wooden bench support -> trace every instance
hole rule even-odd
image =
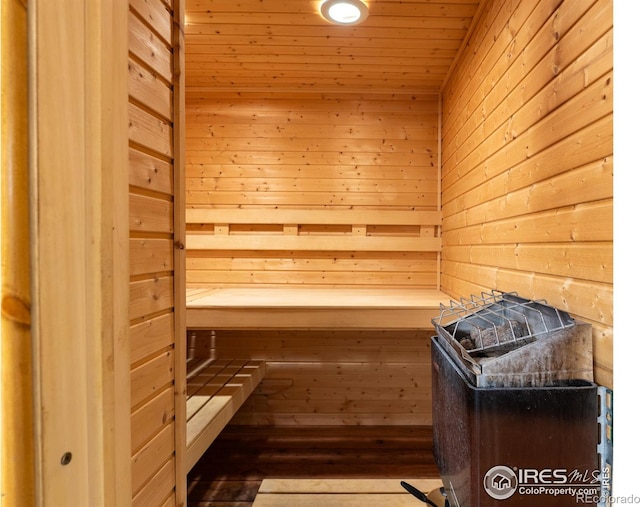
[[[265,362],[258,360],[218,360],[213,360],[207,365],[198,369],[187,381],[187,471],[191,469],[214,440],[228,423],[264,377],[266,369]]]

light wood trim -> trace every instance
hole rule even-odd
[[[34,472],[35,463],[33,435],[33,383],[31,363],[32,351],[31,345],[30,234],[28,151],[28,100],[27,9],[25,3],[19,0],[2,0],[2,68],[1,72],[2,120],[2,177],[1,215],[2,219],[2,308],[0,385],[1,389],[0,411],[1,431],[0,489],[3,505],[31,507],[35,505]]]
[[[128,185],[127,162],[127,4],[116,0],[102,0],[81,4],[35,0],[29,3],[30,59],[32,144],[31,148],[33,251],[33,325],[36,406],[41,410],[36,415],[36,487],[38,504],[45,506],[69,505],[126,506],[131,502],[128,319],[128,208],[126,200]],[[65,466],[61,457],[70,451],[72,460]]]
[[[415,237],[388,237],[333,235],[303,236],[271,235],[207,235],[196,234],[187,236],[186,241],[187,250],[269,250],[328,251],[373,251],[418,252],[441,251],[441,238]]]
[[[186,227],[185,210],[186,206],[185,197],[185,131],[186,127],[185,116],[185,62],[185,45],[184,34],[185,0],[175,0],[173,4],[173,53],[173,101],[174,120],[173,127],[173,152],[174,202],[173,211],[174,247],[174,260],[175,364],[174,388],[175,392],[175,469],[176,473],[175,484],[176,506],[185,506],[187,502],[187,474],[188,470],[186,442],[186,389],[187,346],[186,335],[186,259],[185,242]]]
[[[191,208],[186,210],[186,217],[187,223],[243,224],[314,224],[351,225],[357,224],[382,225],[442,225],[442,213],[438,211],[389,211],[371,210],[361,211],[339,210],[298,210],[276,209],[227,209]]]

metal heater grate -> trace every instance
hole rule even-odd
[[[444,342],[449,352],[464,370],[467,377],[479,386],[512,385],[538,385],[552,381],[578,377],[592,379],[590,328],[582,323],[578,323],[567,313],[549,305],[543,300],[532,300],[520,297],[517,293],[494,290],[451,302],[449,306],[441,305],[440,315],[432,320],[438,335]]]
[[[520,342],[524,343],[539,335],[566,328],[574,325],[574,321],[568,314],[548,305],[544,300],[529,300],[521,298],[514,292],[508,293],[495,290],[491,292],[484,292],[479,296],[472,295],[469,299],[463,298],[458,301],[451,301],[449,308],[441,304],[441,314],[433,321],[437,328],[444,329],[447,335],[465,348],[469,352],[488,351],[496,348],[516,345]]]

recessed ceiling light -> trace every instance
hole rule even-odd
[[[360,0],[327,0],[321,4],[321,14],[329,21],[336,24],[347,25],[352,25],[357,24],[365,20],[368,15],[368,7]]]

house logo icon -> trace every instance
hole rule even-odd
[[[516,491],[518,483],[516,474],[511,468],[500,465],[492,468],[485,474],[483,484],[485,490],[489,496],[497,500],[504,500],[510,498]]]

